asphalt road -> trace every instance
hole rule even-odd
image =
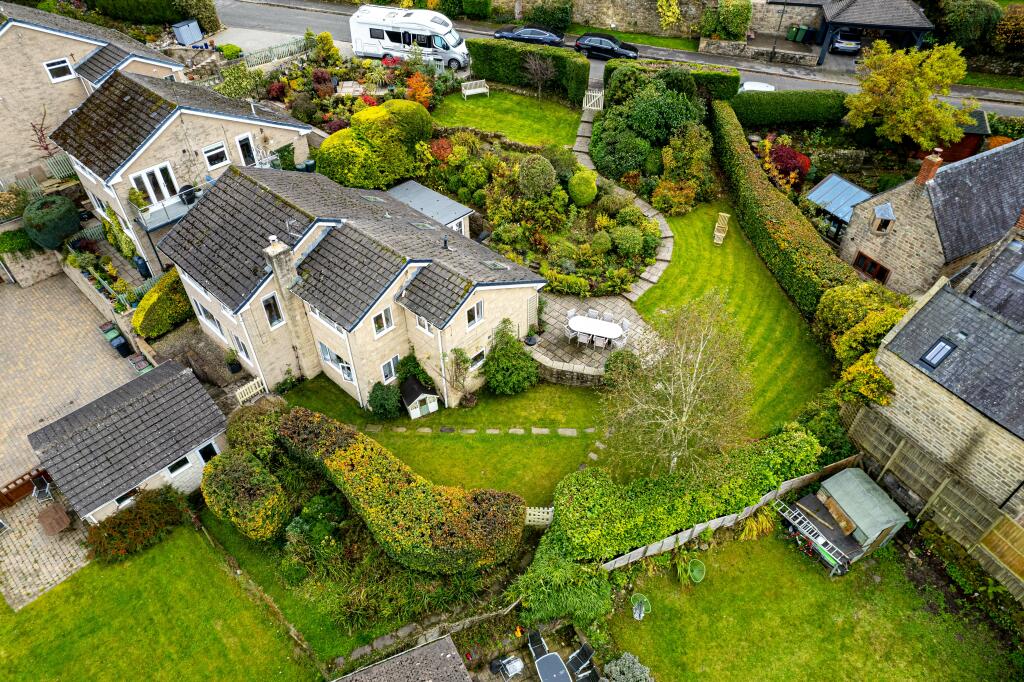
[[[308,27],[315,32],[329,31],[337,42],[350,42],[349,21],[348,16],[296,7],[284,7],[232,0],[214,0],[222,22],[227,27],[279,32],[286,34],[302,34]],[[770,83],[780,90],[801,89],[837,89],[849,92],[857,91],[857,84],[831,81],[827,71],[820,74],[821,80],[785,75],[786,68],[781,69],[784,73],[767,73],[740,68],[744,79]],[[986,111],[1007,115],[1024,116],[1024,105],[989,101],[983,101],[983,107]],[[717,60],[712,57],[687,52],[687,60],[713,62]],[[640,46],[643,57],[648,50],[645,46]],[[654,48],[649,56],[660,56]],[[949,101],[960,101],[954,98]]]

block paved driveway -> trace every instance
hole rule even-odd
[[[26,289],[10,284],[0,285],[0,406],[0,486],[25,473],[39,463],[27,440],[27,434],[80,407],[134,378],[136,372],[109,345],[96,328],[104,319],[64,274],[58,274]]]

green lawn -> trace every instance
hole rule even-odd
[[[958,84],[979,87],[1012,90],[1024,90],[1024,78],[1017,76],[972,72],[969,72]]]
[[[657,36],[645,34],[624,32],[605,28],[587,26],[576,24],[571,24],[567,33],[578,35],[589,32],[595,32],[609,34],[614,36],[625,42],[694,52],[698,50],[699,40],[694,38]]]
[[[272,620],[265,608],[251,600],[229,573],[219,554],[199,533],[183,527],[155,547],[117,566],[90,565],[17,613],[0,611],[0,665],[4,679],[19,680],[197,680],[313,680],[318,676],[311,667],[293,657],[290,639]]]
[[[443,409],[432,415],[414,421],[405,417],[386,424],[383,430],[370,435],[387,447],[417,472],[435,483],[468,487],[487,487],[519,493],[531,505],[550,505],[555,484],[585,461],[595,437],[582,430],[597,425],[598,394],[591,389],[575,388],[541,383],[519,396],[495,397],[482,392],[478,404],[472,408]],[[306,407],[362,429],[373,420],[371,414],[359,408],[356,402],[329,379],[322,375],[301,385],[284,396],[290,404]],[[531,425],[554,429],[560,427],[577,428],[577,437],[529,434]],[[477,429],[475,434],[441,433],[441,427]],[[508,434],[507,428],[525,428],[524,435]],[[487,428],[503,429],[502,434],[485,434]],[[394,425],[409,429],[404,434],[391,431]],[[417,433],[416,428],[431,427],[431,434]]]
[[[447,96],[436,108],[433,115],[438,124],[445,126],[468,126],[483,130],[502,133],[512,140],[531,145],[573,145],[580,119],[580,112],[553,101],[492,89],[490,95],[476,95],[464,100],[460,93]]]
[[[640,578],[635,590],[651,598],[652,612],[640,623],[621,610],[612,620],[611,633],[618,647],[636,653],[658,680],[818,680],[822,679],[905,680],[988,680],[1011,679],[1006,655],[988,629],[942,613],[932,613],[904,575],[902,563],[894,557],[873,557],[856,564],[849,575],[830,580],[823,568],[775,537],[753,542],[730,542],[702,557],[708,574],[702,584],[683,590],[674,577]]]
[[[755,436],[762,435],[774,426],[795,416],[805,403],[832,382],[830,365],[797,309],[786,296],[733,219],[723,246],[715,246],[711,237],[718,211],[734,213],[727,201],[700,205],[683,218],[668,218],[675,237],[672,262],[658,283],[637,300],[636,307],[645,317],[696,298],[713,288],[722,291],[748,347],[749,371],[753,386],[752,421]]]

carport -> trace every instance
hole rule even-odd
[[[921,8],[911,0],[822,0],[823,21],[822,30],[824,37],[817,64],[822,65],[825,60],[834,35],[842,30],[855,30],[880,32],[882,37],[898,48],[913,43],[917,48],[921,47],[923,39],[934,27]]]

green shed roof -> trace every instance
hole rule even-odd
[[[900,507],[888,497],[886,493],[859,468],[848,468],[822,482],[822,487],[837,503],[869,541],[873,540],[880,532],[890,527],[905,524],[909,519]]]

